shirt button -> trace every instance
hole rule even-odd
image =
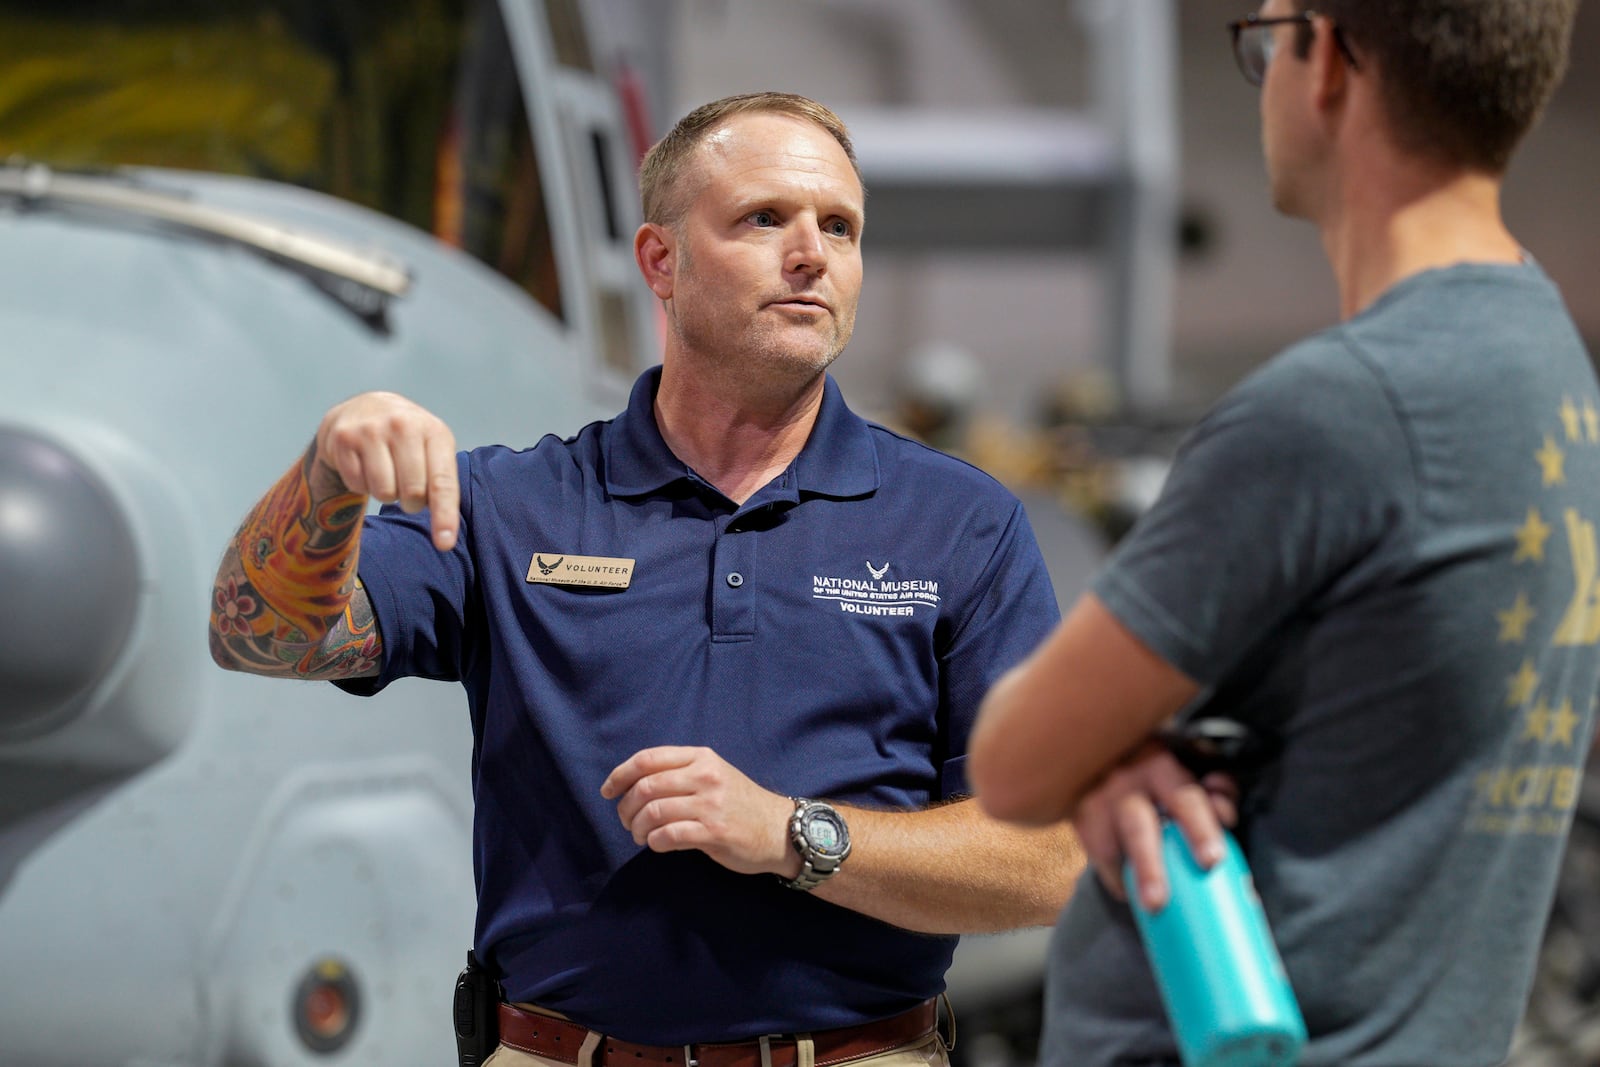
[[[738,588],[742,586],[744,582],[744,578],[742,574],[738,572],[730,572],[726,577],[726,581],[729,586],[733,588]]]

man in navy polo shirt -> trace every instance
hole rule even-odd
[[[267,675],[334,680],[354,692],[374,693],[402,675],[460,681],[468,692],[474,735],[476,952],[506,991],[494,1064],[557,1062],[824,1066],[887,1054],[917,1065],[945,1061],[932,1010],[958,934],[1050,922],[1083,863],[1070,830],[1005,827],[968,799],[963,769],[968,728],[988,685],[1050,631],[1059,615],[1024,509],[986,474],[853,416],[826,370],[850,338],[860,285],[864,193],[847,132],[832,111],[802,97],[754,93],[693,111],[645,158],[636,259],[669,324],[662,365],[641,377],[620,416],[523,451],[492,446],[459,455],[445,424],[404,397],[366,393],[331,409],[307,452],[249,515],[222,563],[217,586],[254,611],[213,616],[212,647],[220,665]],[[368,495],[400,504],[360,522]]]

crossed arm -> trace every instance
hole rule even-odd
[[[1198,782],[1154,739],[1160,727],[1196,695],[1200,686],[1143,645],[1092,593],[1084,595],[1045,643],[989,690],[971,738],[970,775],[984,808],[994,816],[1024,824],[1048,824],[1061,819],[1072,819],[1089,859],[1106,891],[1121,899],[1123,861],[1133,862],[1142,903],[1151,910],[1164,906],[1168,889],[1160,854],[1160,817],[1165,814],[1181,825],[1199,863],[1208,868],[1222,856],[1220,826],[1235,820],[1233,785],[1221,775]]]
[[[821,898],[903,928],[937,934],[985,933],[1053,922],[1085,866],[1083,852],[1072,829],[1064,824],[1041,828],[1012,827],[983,812],[975,800],[967,799],[918,811],[879,811],[838,805],[850,828],[853,851],[838,873],[813,891]],[[618,815],[637,843],[656,851],[699,849],[724,866],[742,873],[797,877],[801,864],[786,835],[791,800],[759,786],[707,748],[662,747],[644,750],[615,768],[602,786],[602,795],[618,801]]]

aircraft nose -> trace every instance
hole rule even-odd
[[[99,680],[114,662],[132,629],[139,598],[139,554],[127,516],[99,478],[69,451],[43,436],[19,428],[0,426],[0,741],[16,739],[59,725],[51,720]]]

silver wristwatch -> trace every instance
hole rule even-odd
[[[788,824],[790,840],[803,861],[799,877],[784,882],[790,888],[806,891],[813,889],[835,873],[849,855],[851,847],[848,827],[839,811],[825,802],[801,798],[792,798],[796,806]]]

